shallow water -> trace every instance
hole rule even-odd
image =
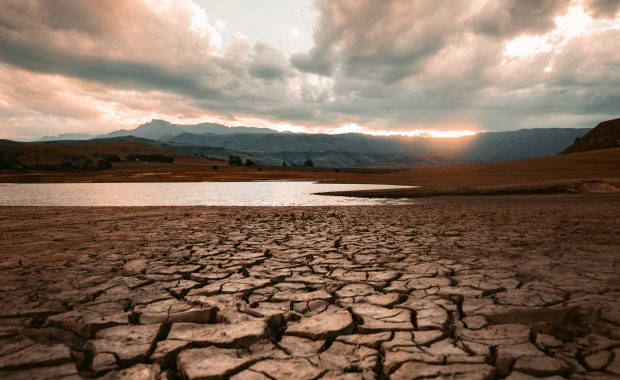
[[[401,188],[404,186],[361,184],[326,184],[307,181],[254,181],[252,182],[177,182],[155,183],[60,183],[38,184],[0,184],[0,206],[190,206],[194,205],[217,206],[324,206],[397,204],[405,201],[394,199],[372,199],[348,197],[315,195],[318,192]]]

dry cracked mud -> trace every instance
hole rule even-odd
[[[554,196],[451,199],[401,206],[294,208],[175,207],[135,208],[0,208],[1,247],[0,280],[0,379],[40,379],[100,378],[111,379],[406,379],[429,378],[474,379],[610,379],[620,377],[620,196]]]

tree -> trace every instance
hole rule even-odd
[[[283,167],[286,167],[287,166],[286,162],[283,161],[282,164]]]
[[[243,164],[242,159],[238,156],[229,155],[229,161],[228,159],[229,166],[236,167],[241,167]]]
[[[97,168],[103,170],[110,169],[112,168],[112,164],[111,161],[107,158],[103,158],[98,161]]]
[[[303,167],[314,167],[313,161],[309,159],[307,159],[304,163]]]

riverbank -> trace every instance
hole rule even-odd
[[[282,378],[294,373],[297,378],[451,377],[476,378],[585,375],[620,376],[620,283],[618,279],[620,236],[620,195],[570,195],[446,198],[404,206],[274,208],[198,207],[95,208],[77,207],[0,207],[1,245],[0,266],[0,377],[36,376],[51,378],[66,376],[132,376]]]

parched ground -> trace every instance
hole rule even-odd
[[[576,196],[457,198],[399,206],[299,208],[74,208],[0,208],[0,379],[99,377],[135,379],[216,379],[326,379],[391,378],[528,379],[535,377],[586,379],[608,379],[620,377],[620,195]]]

